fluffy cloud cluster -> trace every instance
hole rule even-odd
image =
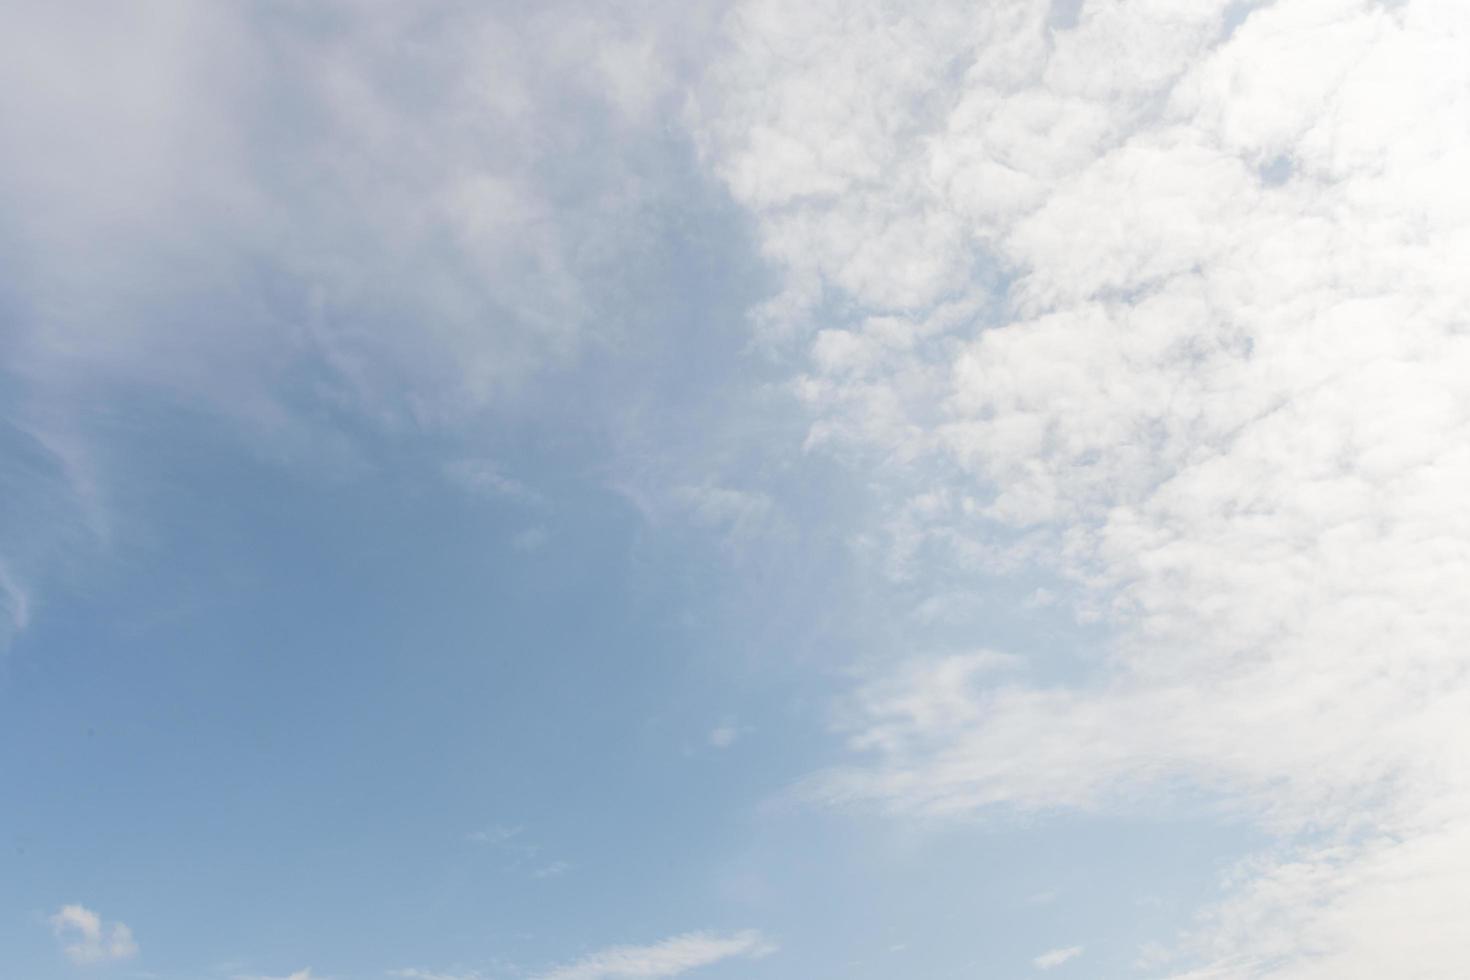
[[[342,417],[411,428],[475,409],[604,336],[607,293],[658,235],[648,214],[681,174],[665,136],[682,111],[703,162],[753,218],[758,244],[784,285],[754,316],[762,343],[802,358],[793,386],[814,414],[808,444],[858,466],[880,498],[875,528],[894,576],[954,596],[973,574],[1041,567],[1074,585],[1078,611],[1115,627],[1109,660],[1084,683],[1045,686],[993,652],[917,659],[857,691],[849,733],[856,763],[812,782],[821,798],[921,816],[965,817],[995,806],[1116,808],[1187,783],[1282,834],[1283,849],[1248,862],[1184,947],[1187,975],[1296,978],[1460,975],[1470,971],[1454,910],[1470,907],[1469,608],[1459,594],[1470,570],[1470,329],[1470,132],[1470,9],[1449,0],[1081,0],[738,2],[715,24],[707,5],[573,10],[553,2],[518,18],[470,4],[401,4],[358,18],[349,4],[221,6],[153,0],[135,5],[20,3],[0,50],[0,241],[5,453],[11,517],[0,518],[0,640],[31,618],[31,578],[59,537],[109,533],[106,462],[90,450],[89,411],[119,389],[202,406],[262,433],[281,456],[331,457]],[[617,947],[545,975],[549,980],[664,976],[765,948],[758,934],[689,935],[647,947]],[[670,492],[687,514],[739,545],[775,522],[775,494],[689,479]],[[52,920],[84,958],[129,954],[128,930],[71,905]],[[460,465],[449,476],[484,493],[528,494],[492,466]]]
[[[1118,637],[1098,677],[1074,686],[1027,684],[967,657],[921,660],[861,691],[850,741],[867,760],[816,781],[826,800],[875,803],[900,813],[965,816],[992,806],[1121,806],[1184,781],[1280,832],[1291,847],[1242,867],[1227,901],[1207,913],[1185,947],[1207,976],[1350,977],[1454,975],[1470,968],[1450,911],[1470,903],[1469,610],[1460,594],[1470,572],[1470,399],[1469,260],[1470,10],[1433,0],[1053,4],[1014,0],[989,4],[810,4],[794,22],[781,4],[751,1],[730,16],[734,47],[700,102],[704,156],[758,220],[763,248],[787,284],[757,315],[770,342],[804,347],[809,366],[797,383],[816,416],[810,442],[859,459],[884,489],[883,522],[895,575],[922,575],[926,557],[951,572],[1042,565],[1076,583],[1080,613],[1110,621]]]
[[[49,921],[56,936],[63,944],[63,952],[74,964],[87,965],[127,959],[138,954],[138,947],[128,926],[121,923],[113,923],[105,927],[97,913],[80,905],[66,905],[52,916]]]

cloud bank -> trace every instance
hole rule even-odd
[[[1470,70],[1460,52],[1470,33],[1470,13],[1451,3],[1300,0],[1269,5],[1086,2],[1072,21],[1043,3],[889,5],[744,3],[729,16],[733,48],[701,95],[698,131],[705,158],[758,221],[761,246],[786,283],[754,318],[768,344],[804,352],[806,367],[794,383],[814,413],[808,446],[841,455],[877,478],[877,524],[893,577],[938,591],[1015,568],[1042,568],[1072,583],[1076,615],[1111,625],[1117,638],[1085,682],[1060,685],[991,677],[964,660],[923,658],[862,688],[845,727],[858,762],[814,781],[818,797],[917,817],[974,817],[993,807],[1125,808],[1185,785],[1280,834],[1284,849],[1241,866],[1226,902],[1206,913],[1180,953],[1220,975],[1303,978],[1450,975],[1470,968],[1451,913],[1470,901],[1467,608],[1460,594],[1470,568],[1470,520],[1460,498],[1470,476],[1470,281],[1462,273],[1470,248]]]
[[[1,294],[7,496],[13,515],[0,524],[0,640],[29,626],[50,552],[109,537],[115,462],[99,450],[93,409],[121,392],[225,418],[274,458],[352,463],[351,428],[422,432],[502,405],[547,370],[626,336],[609,317],[628,269],[657,251],[667,187],[683,180],[684,141],[746,215],[780,288],[751,315],[756,338],[811,414],[806,449],[851,466],[873,506],[839,531],[934,615],[1001,574],[1046,574],[1066,586],[1045,600],[1112,629],[1113,642],[1075,681],[1037,680],[1023,651],[917,655],[877,671],[853,692],[841,726],[851,763],[815,776],[806,790],[828,804],[875,807],[903,820],[976,819],[996,809],[1130,810],[1184,792],[1276,833],[1281,845],[1238,866],[1225,896],[1178,945],[1177,975],[1306,979],[1470,974],[1458,911],[1470,906],[1470,611],[1461,594],[1470,568],[1470,324],[1470,61],[1470,9],[1442,0],[927,2],[749,0],[731,5],[583,11],[553,3],[519,19],[466,4],[402,4],[362,19],[348,5],[208,7],[157,0],[137,5],[21,3],[0,46],[0,140],[17,149],[0,166],[0,256],[16,285]],[[658,491],[736,552],[784,527],[779,488],[684,474]],[[542,977],[664,977],[766,948],[758,933],[692,933],[646,947],[613,947]],[[78,963],[123,958],[137,951],[127,927],[70,905],[51,919]],[[539,507],[537,493],[475,456],[445,471],[467,490]]]

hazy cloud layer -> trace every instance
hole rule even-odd
[[[520,398],[534,378],[625,342],[632,325],[622,299],[640,268],[661,261],[668,202],[686,193],[691,174],[685,142],[665,127],[712,21],[703,4],[583,7],[552,3],[529,10],[461,3],[414,2],[365,13],[352,3],[212,5],[153,0],[135,5],[19,3],[0,42],[0,140],[11,148],[0,168],[0,260],[8,270],[0,310],[5,395],[0,400],[0,453],[16,518],[0,522],[0,641],[26,627],[34,589],[53,567],[112,540],[118,485],[133,479],[103,423],[159,407],[225,421],[230,432],[266,458],[328,471],[356,472],[364,467],[355,433],[417,434],[455,425]],[[446,462],[446,476],[470,489],[536,501],[536,494],[478,460]]]

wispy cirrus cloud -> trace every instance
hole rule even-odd
[[[653,944],[614,946],[590,954],[569,964],[535,975],[534,980],[619,980],[623,978],[662,978],[679,976],[696,969],[734,958],[758,958],[774,952],[775,946],[754,930],[729,934],[698,932],[679,935]]]
[[[475,971],[434,971],[417,968],[404,968],[389,971],[389,976],[395,977],[401,980],[485,980],[485,974]]]
[[[312,7],[196,8],[167,3],[137,5],[95,16],[27,0],[13,6],[0,48],[0,140],[16,149],[0,163],[0,258],[9,273],[0,335],[6,378],[0,421],[67,451],[58,487],[34,474],[23,447],[0,438],[0,468],[32,484],[6,493],[71,503],[68,523],[29,514],[19,530],[0,524],[0,552],[9,567],[9,633],[24,629],[23,603],[70,540],[69,524],[130,527],[109,489],[136,476],[96,421],[167,405],[217,424],[264,458],[330,472],[363,472],[362,432],[456,432],[530,394],[532,380],[569,367],[626,328],[605,296],[664,247],[652,215],[689,188],[675,179],[685,150],[664,132],[700,41],[713,29],[713,4],[651,5],[635,16],[554,6],[520,11],[412,2],[370,19],[337,2]],[[538,493],[472,457],[445,464],[449,478],[475,491],[534,505]],[[516,545],[534,550],[536,533]]]
[[[466,840],[474,844],[504,845],[523,835],[524,827],[518,825],[510,826],[497,824],[466,833]]]
[[[1034,968],[1044,971],[1059,967],[1078,958],[1083,952],[1083,946],[1068,947],[1053,949],[1036,956],[1032,961]]]
[[[26,628],[30,619],[30,598],[28,589],[13,577],[3,561],[0,561],[0,618],[0,647],[2,651],[13,636]]]

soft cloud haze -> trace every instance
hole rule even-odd
[[[0,46],[0,548],[0,855],[0,972],[48,980],[121,959],[155,977],[315,977],[444,980],[1028,974],[1364,980],[1470,975],[1461,911],[1470,905],[1470,610],[1460,594],[1470,572],[1470,277],[1470,7],[1445,0],[1071,0],[472,4],[25,3]],[[127,926],[67,901],[75,895],[146,930],[146,956]]]

